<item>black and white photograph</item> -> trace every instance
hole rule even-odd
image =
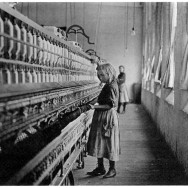
[[[134,1],[28,1],[0,1],[0,186],[143,186],[188,186],[188,2],[184,1],[148,1],[142,2]]]

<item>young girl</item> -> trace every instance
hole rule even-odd
[[[125,69],[124,66],[120,65],[122,66],[119,66],[119,70],[120,74],[118,76],[117,83],[118,81],[119,91],[119,101],[118,108],[117,112],[120,113],[120,109],[122,105],[123,107],[123,113],[125,113],[126,105],[129,101],[128,93],[127,90],[125,82],[126,78],[126,76],[124,70]]]
[[[114,68],[110,64],[106,63],[98,66],[97,71],[98,77],[102,83],[106,83],[105,84],[98,98],[98,105],[91,105],[91,108],[95,110],[92,122],[91,127],[88,143],[88,154],[92,156],[97,157],[98,161],[97,167],[93,171],[86,173],[92,176],[105,175],[102,177],[107,178],[114,177],[116,174],[115,165],[115,161],[119,160],[120,147],[119,142],[120,144],[120,138],[119,129],[118,116],[116,110],[118,103],[119,92]],[[103,158],[109,159],[109,169],[107,173],[104,167]]]

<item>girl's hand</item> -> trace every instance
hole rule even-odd
[[[94,105],[90,104],[88,105],[92,108],[90,109],[94,109]]]

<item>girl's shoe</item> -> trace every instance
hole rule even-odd
[[[104,175],[106,172],[105,168],[103,167],[98,167],[96,168],[92,171],[91,172],[87,172],[87,175],[96,176]]]
[[[109,171],[102,177],[105,178],[110,178],[116,176],[116,170],[114,169],[109,169]]]

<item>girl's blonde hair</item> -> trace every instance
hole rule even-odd
[[[98,70],[96,71],[102,70],[100,71],[105,71],[109,76],[109,82],[110,82],[116,78],[116,72],[113,66],[109,63],[106,63],[98,65],[96,69]]]

